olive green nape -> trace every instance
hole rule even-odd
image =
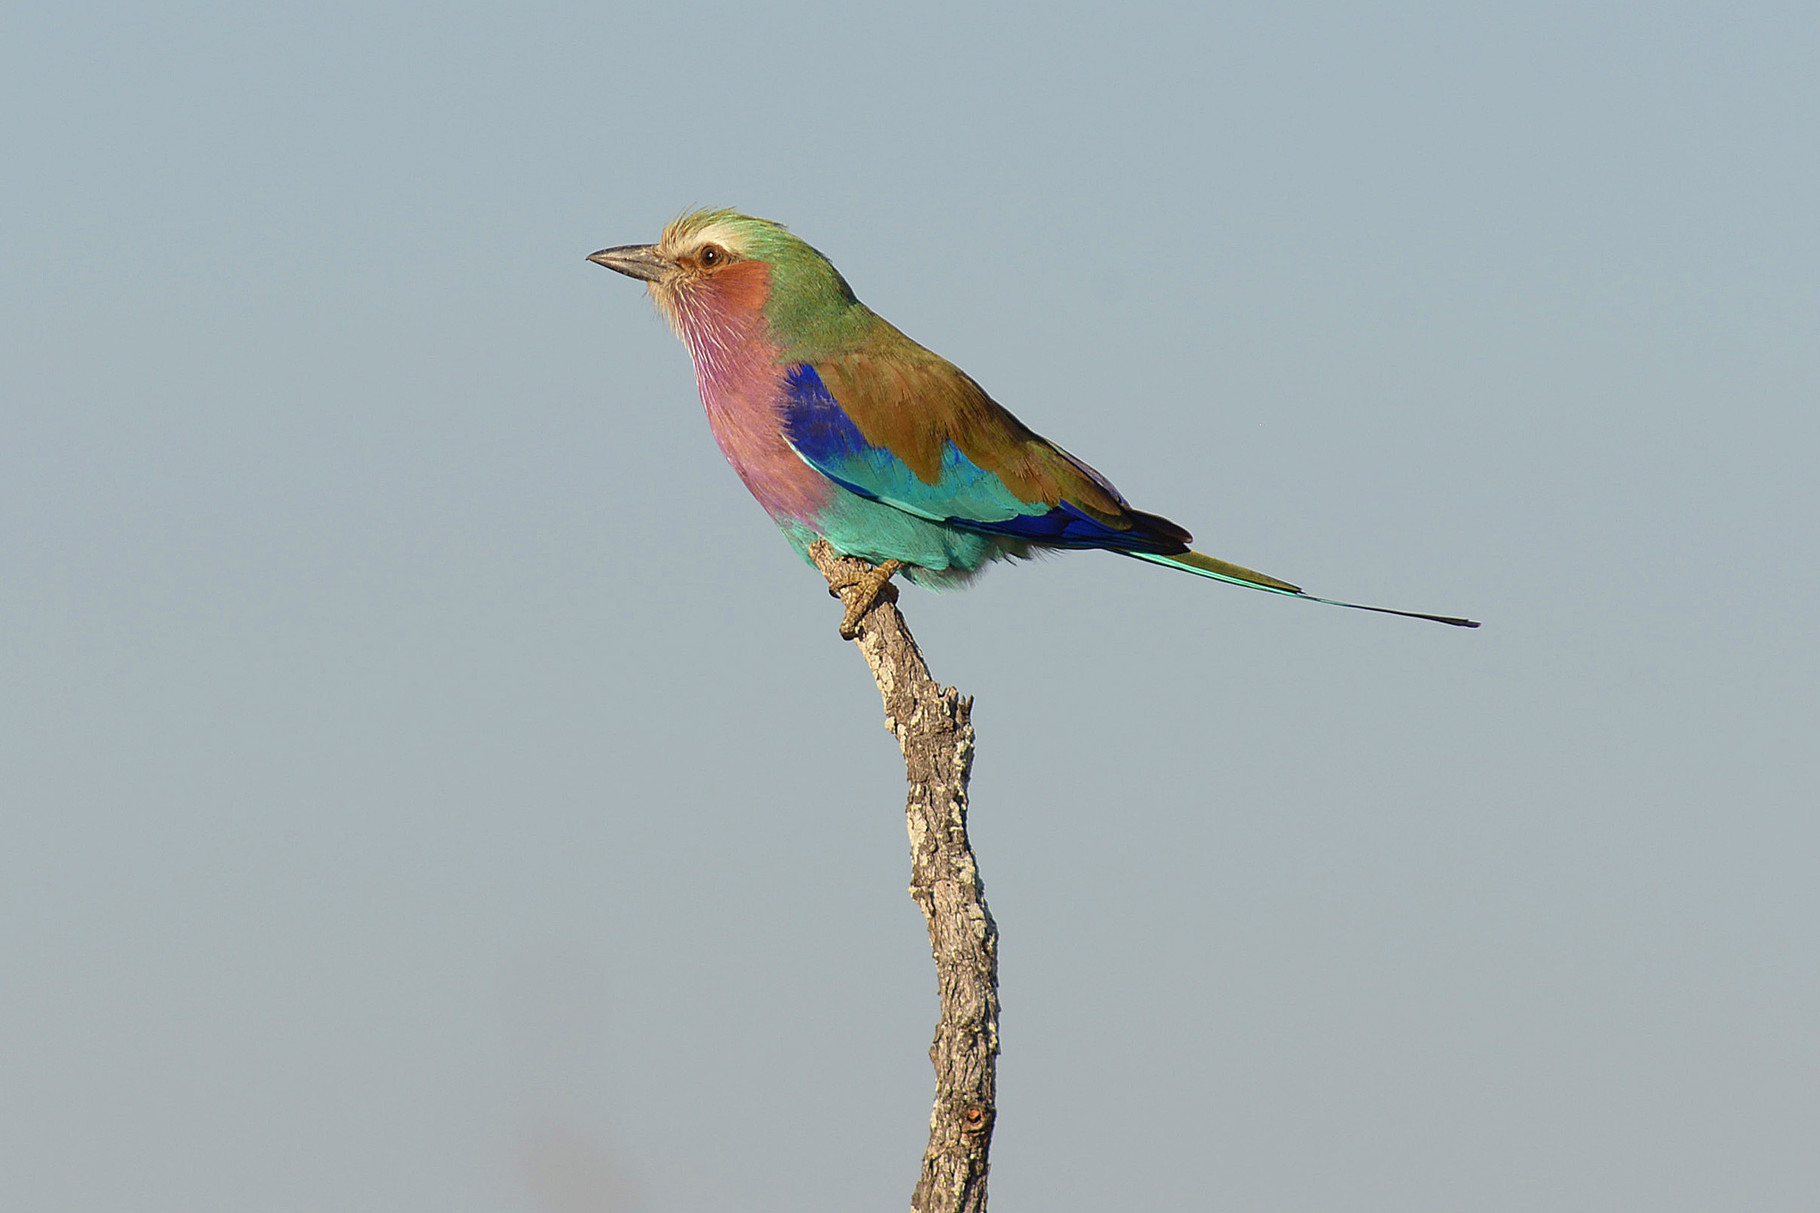
[[[715,228],[725,233],[729,249],[738,256],[763,262],[771,269],[771,281],[764,313],[773,337],[787,361],[802,361],[844,351],[885,323],[858,301],[847,281],[823,254],[775,221],[723,208],[698,210],[679,217],[666,229],[665,239],[693,237]]]

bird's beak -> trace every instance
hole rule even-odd
[[[659,281],[677,268],[677,264],[661,253],[656,245],[630,245],[603,249],[592,254],[586,259],[632,278],[648,281]]]

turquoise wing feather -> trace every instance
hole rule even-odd
[[[849,491],[932,521],[1057,547],[1172,553],[1186,550],[1188,534],[1166,520],[1131,509],[1103,477],[1027,429],[948,364],[896,365],[872,376],[872,383],[900,396],[896,401],[880,401],[877,392],[857,407],[850,402],[865,394],[851,361],[829,375],[846,388],[846,399],[836,398],[817,365],[800,362],[787,370],[784,407],[785,435],[791,446],[811,467]],[[854,417],[870,412],[876,420],[874,440]],[[956,397],[972,409],[954,409]]]

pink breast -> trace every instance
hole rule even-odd
[[[708,309],[685,309],[680,326],[695,362],[699,392],[712,430],[726,458],[760,504],[777,520],[794,520],[813,526],[835,487],[805,463],[784,440],[782,411],[785,368],[779,364],[777,347],[765,336],[762,316],[753,311],[740,315],[714,314]]]
[[[710,426],[725,456],[756,499],[775,519],[792,519],[811,525],[824,507],[834,486],[811,468],[785,443],[779,399],[783,376],[781,368],[731,384],[718,383],[698,369],[698,384]]]

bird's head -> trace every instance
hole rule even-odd
[[[671,221],[656,244],[619,246],[594,252],[587,260],[646,282],[659,311],[694,349],[703,334],[723,340],[730,327],[763,317],[777,346],[790,347],[821,332],[842,328],[854,309],[865,312],[840,274],[822,254],[775,222],[726,210],[697,210]]]

